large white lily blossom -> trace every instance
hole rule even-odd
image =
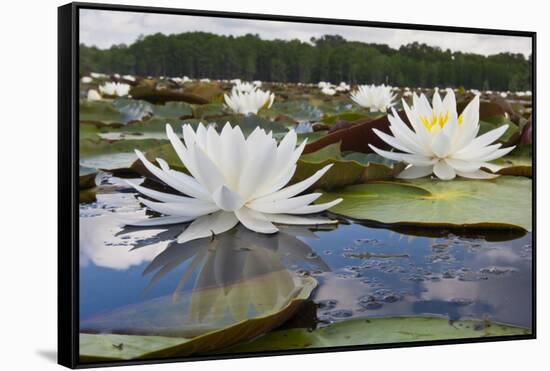
[[[114,96],[123,96],[128,95],[130,89],[130,85],[124,83],[112,82],[106,82],[106,83],[100,86],[99,85],[99,90],[102,94]]]
[[[356,91],[352,92],[350,96],[353,101],[362,107],[367,108],[372,112],[386,112],[389,107],[393,106],[395,97],[392,93],[392,87],[383,85],[378,86],[374,85],[362,85],[358,86]]]
[[[392,107],[392,114],[388,115],[392,136],[375,129],[372,130],[385,142],[400,152],[393,152],[381,150],[369,144],[373,150],[380,155],[393,160],[407,162],[409,166],[397,177],[409,179],[422,177],[432,174],[443,180],[450,180],[458,176],[476,179],[488,179],[499,176],[480,170],[484,167],[495,173],[502,167],[489,162],[507,154],[516,147],[501,148],[501,143],[492,144],[504,134],[509,125],[504,125],[479,136],[479,95],[476,95],[459,116],[457,113],[455,96],[452,89],[447,89],[446,97],[442,100],[438,92],[434,93],[432,106],[424,94],[413,94],[413,106],[409,107],[403,99],[403,106],[411,127],[404,123]]]
[[[308,218],[300,215],[321,212],[339,203],[342,199],[310,206],[322,193],[300,194],[316,182],[331,168],[332,164],[326,166],[307,179],[286,187],[296,169],[296,163],[305,146],[306,140],[296,148],[297,134],[291,129],[278,144],[271,134],[257,127],[246,139],[238,126],[233,127],[227,122],[220,134],[212,127],[206,128],[200,123],[196,133],[189,124],[183,126],[183,143],[170,126],[166,126],[167,136],[179,158],[191,175],[173,170],[163,159],[157,159],[160,168],[151,163],[139,150],[134,152],[149,171],[168,186],[185,195],[159,192],[142,186],[137,181],[127,181],[130,185],[142,194],[156,201],[139,197],[140,201],[148,208],[165,215],[137,222],[127,222],[128,225],[150,226],[192,222],[177,238],[179,243],[223,233],[240,223],[254,232],[269,234],[279,231],[273,223],[307,225],[327,224],[335,222],[326,218]]]
[[[230,95],[224,94],[225,104],[234,112],[246,115],[251,114],[256,114],[262,107],[270,108],[274,102],[275,95],[269,91],[265,91],[258,89],[245,93],[243,93],[233,89]]]

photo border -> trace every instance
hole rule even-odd
[[[74,2],[58,7],[58,363],[70,368],[85,368],[183,362],[303,354],[442,345],[463,344],[532,339],[537,338],[536,303],[536,270],[537,266],[536,253],[537,230],[536,225],[536,133],[537,129],[536,120],[536,32],[524,31],[400,23],[326,18],[183,9],[127,5]],[[221,355],[210,355],[154,359],[84,363],[79,362],[79,194],[78,190],[79,172],[79,30],[79,9],[133,12],[257,20],[292,22],[414,30],[451,32],[458,33],[530,37],[532,47],[532,126],[533,144],[532,165],[533,169],[532,208],[533,227],[532,236],[532,318],[531,334],[458,339],[407,342],[269,351]]]

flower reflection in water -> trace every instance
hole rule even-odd
[[[297,237],[316,238],[315,233],[304,227],[282,227],[280,233],[273,235],[258,234],[239,226],[231,231],[211,238],[205,238],[180,244],[173,240],[179,232],[178,227],[171,227],[158,233],[154,239],[157,243],[164,240],[171,241],[165,250],[158,254],[144,270],[143,275],[151,277],[146,287],[145,292],[171,274],[179,274],[180,278],[170,295],[164,296],[138,304],[123,307],[106,314],[93,317],[80,323],[82,332],[133,333],[175,336],[194,336],[252,318],[262,317],[282,311],[295,299],[304,298],[304,291],[310,292],[316,284],[314,280],[288,269],[288,267],[302,266],[308,269],[323,272],[330,270],[329,266],[304,242]],[[130,254],[142,249],[147,249],[151,243],[151,238],[136,242]],[[145,228],[127,227],[120,232],[119,236],[143,232]]]

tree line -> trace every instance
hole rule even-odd
[[[459,87],[489,90],[507,90],[514,91],[531,89],[531,55],[527,59],[523,54],[503,53],[487,56],[476,54],[450,51],[416,42],[394,49],[387,45],[348,41],[338,35],[328,35],[318,38],[311,38],[310,43],[297,40],[263,40],[257,35],[249,34],[239,37],[218,35],[204,32],[188,32],[168,35],[159,33],[140,37],[130,45],[122,44],[103,49],[92,46],[80,45],[80,69],[83,74],[94,72],[176,77],[188,76],[193,78],[261,80],[266,81],[315,83],[319,81],[388,84],[395,86],[426,87]]]

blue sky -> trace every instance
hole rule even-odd
[[[87,45],[94,45],[105,49],[114,44],[123,43],[130,44],[141,34],[147,35],[159,32],[167,34],[191,31],[204,31],[218,34],[239,36],[249,33],[259,34],[262,39],[299,39],[304,41],[327,34],[339,34],[348,40],[388,44],[396,49],[401,45],[416,41],[454,51],[470,52],[487,55],[503,52],[522,53],[527,56],[531,54],[531,38],[503,36],[394,29],[369,28],[363,27],[269,21],[248,20],[221,18],[111,11],[82,9],[81,13],[80,28],[80,41]]]

